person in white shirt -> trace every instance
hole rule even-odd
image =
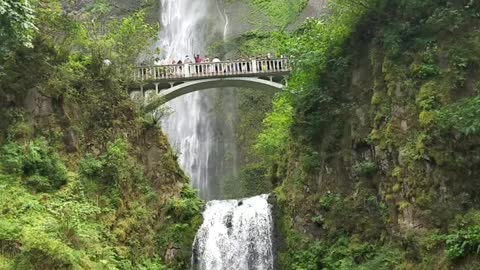
[[[212,72],[218,73],[220,68],[219,65],[220,64],[214,64],[214,70],[213,68]],[[214,57],[212,61],[212,63],[216,63],[221,62],[219,58],[218,57]]]
[[[206,69],[207,68],[206,72],[207,70],[207,74],[209,74],[213,73],[212,68],[212,66],[211,65],[207,65]],[[203,60],[204,63],[209,63],[211,62],[207,55],[206,54]]]

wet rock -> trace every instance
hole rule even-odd
[[[67,152],[72,153],[77,151],[78,149],[78,140],[76,136],[72,130],[67,130],[69,131],[65,131],[64,136],[64,141],[66,148]]]
[[[406,120],[402,120],[400,126],[402,131],[404,132],[408,131],[408,124]]]
[[[34,119],[39,120],[47,117],[53,113],[52,99],[43,95],[36,89],[31,89],[26,96],[24,100],[24,106],[27,111],[31,114]]]
[[[174,262],[178,254],[179,248],[177,248],[173,242],[170,242],[166,250],[164,258],[165,262],[170,263]]]

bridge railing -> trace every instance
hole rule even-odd
[[[149,80],[166,81],[170,79],[192,78],[203,77],[229,77],[237,75],[256,74],[254,75],[265,74],[271,74],[288,72],[291,70],[288,58],[281,58],[279,59],[257,60],[245,60],[203,63],[197,63],[174,65],[148,66],[138,67],[135,68],[134,79],[141,81]]]

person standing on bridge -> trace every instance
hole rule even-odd
[[[214,60],[213,58],[212,63],[214,63],[214,67],[215,73],[218,73],[219,71],[219,64],[217,64],[221,61],[220,60],[218,57],[214,57]]]
[[[206,64],[208,65],[205,65],[205,72],[206,74],[210,74],[213,73],[212,68],[210,64]],[[210,63],[210,60],[207,55],[205,55],[203,61],[205,63]]]
[[[268,53],[266,58],[267,62],[267,70],[270,71],[272,71],[270,70],[274,67],[273,66],[272,64],[273,64],[271,60],[272,60],[272,56],[271,53]]]
[[[177,73],[178,76],[183,76],[182,67],[183,63],[182,60],[180,60],[177,62],[177,66],[178,64],[179,66],[176,73]]]
[[[191,69],[190,64],[194,63],[192,61],[188,55],[186,55],[184,60],[184,64],[186,64],[186,66],[188,74],[192,74],[193,73]]]
[[[195,57],[195,63],[197,64],[195,70],[196,68],[196,72],[197,74],[202,73],[202,67],[198,64],[202,63],[202,59],[198,53]]]

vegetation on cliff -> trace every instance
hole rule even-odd
[[[479,32],[480,5],[475,1],[431,1],[371,0],[357,1],[337,0],[329,2],[331,14],[321,19],[311,19],[293,34],[281,33],[274,34],[294,63],[294,71],[289,80],[288,90],[275,98],[273,112],[264,120],[265,127],[255,146],[271,179],[279,183],[274,192],[280,209],[277,219],[284,238],[278,259],[279,269],[475,269],[480,267],[476,252],[480,242],[478,235],[478,201],[479,153],[478,110],[480,47]]]
[[[137,55],[157,33],[158,29],[145,23],[141,10],[120,20],[106,16],[106,10],[100,6],[94,6],[80,18],[76,17],[57,1],[8,1],[0,3],[0,37],[7,37],[8,43],[2,43],[0,65],[0,202],[0,269],[187,269],[190,261],[193,238],[199,224],[202,203],[189,185],[188,180],[176,163],[176,158],[163,134],[151,119],[141,114],[128,95],[132,66]]]
[[[244,56],[273,52],[289,54],[294,69],[287,90],[274,98],[273,107],[269,103],[270,96],[246,91],[237,95],[240,114],[236,133],[243,170],[225,185],[226,195],[230,197],[253,195],[273,189],[277,206],[276,221],[282,236],[279,243],[276,269],[295,270],[335,269],[479,269],[480,223],[479,187],[480,167],[480,35],[480,3],[472,0],[329,0],[330,13],[321,19],[310,19],[293,33],[282,32],[305,5],[306,1],[274,0],[251,0],[252,5],[274,22],[276,33],[249,32],[212,50]],[[107,1],[95,1],[79,16],[70,2],[7,0],[0,3],[0,190],[0,269],[188,269],[193,237],[199,224],[202,205],[176,162],[176,158],[155,120],[143,115],[127,96],[132,62],[158,29],[145,23],[142,11],[118,20],[108,16]],[[255,124],[270,110],[262,124]]]

